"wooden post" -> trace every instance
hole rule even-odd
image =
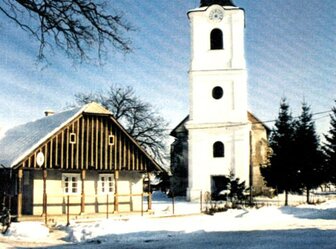
[[[250,164],[249,181],[249,203],[252,207],[253,199],[253,192],[252,194],[253,186],[253,153],[252,155],[253,151],[252,145],[253,147],[252,140],[252,131],[250,131],[249,134],[249,144],[250,150],[249,148],[250,158]]]
[[[144,195],[145,194],[141,193],[141,216],[143,216],[143,201]]]
[[[81,213],[85,213],[85,183],[86,175],[86,171],[84,168],[81,173],[81,183],[82,187],[81,190],[82,188],[81,195]]]
[[[19,168],[18,171],[18,176],[17,174],[18,180],[17,178],[18,182],[18,186],[17,201],[17,216],[19,219],[22,215],[22,184],[23,172],[22,168]]]
[[[200,213],[202,213],[203,209],[202,205],[203,203],[203,194],[201,190],[200,192]]]
[[[172,193],[172,210],[173,216],[175,213],[175,199],[173,191]]]
[[[47,199],[46,188],[47,172],[46,168],[43,168],[43,173],[42,171],[43,177],[43,210],[42,214],[46,216],[47,215]],[[47,219],[45,216],[45,220],[47,220]]]
[[[152,209],[152,194],[150,191],[148,194],[148,211],[151,211]]]
[[[66,226],[69,226],[70,224],[70,212],[69,214],[70,210],[70,197],[71,196],[67,195],[67,222]]]
[[[109,216],[109,196],[107,193],[106,198],[106,217],[108,220]]]
[[[114,179],[115,184],[114,189],[115,190],[114,193],[114,213],[118,213],[119,209],[118,194],[118,185],[119,171],[117,170],[115,170]]]
[[[47,205],[47,194],[44,195],[44,200],[45,200],[44,202],[45,204],[44,203],[45,207],[44,205],[45,211],[44,215],[45,217],[45,225],[47,225],[48,221]]]
[[[148,211],[151,211],[152,209],[152,196],[150,184],[150,177],[148,172],[146,175],[146,181],[148,185],[148,191],[147,189],[148,193]]]

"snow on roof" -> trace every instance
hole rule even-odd
[[[4,167],[9,168],[14,166],[25,156],[38,146],[42,142],[48,137],[55,132],[66,123],[68,122],[80,113],[81,113],[83,108],[74,108],[74,109],[66,111],[39,119],[13,128],[8,130],[0,140],[0,164]]]
[[[82,113],[100,114],[107,115],[112,115],[112,113],[97,103],[92,102],[83,106],[49,116],[44,117],[35,121],[24,124],[8,130],[3,137],[0,137],[0,167],[11,168],[16,166],[21,160],[35,149],[47,139],[61,129],[65,125]],[[157,168],[164,170],[161,166],[157,164],[145,150],[140,147],[137,143],[118,122],[114,120],[125,132],[138,146],[148,157]]]

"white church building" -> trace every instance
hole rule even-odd
[[[190,24],[191,42],[191,58],[189,74],[189,100],[190,108],[188,117],[175,128],[171,134],[177,139],[179,131],[187,135],[186,147],[188,151],[181,154],[184,158],[182,164],[187,164],[187,184],[186,195],[189,200],[195,200],[200,198],[200,192],[214,191],[214,186],[221,184],[215,181],[220,181],[222,176],[228,176],[231,172],[248,186],[261,179],[255,180],[257,174],[260,179],[260,171],[253,173],[252,154],[257,154],[255,143],[264,143],[263,148],[267,147],[267,127],[262,124],[247,109],[247,74],[244,50],[244,39],[245,19],[244,10],[235,6],[231,0],[202,0],[199,8],[193,9],[188,12],[188,16]],[[256,141],[257,136],[252,137],[256,130],[252,131],[252,127],[261,127],[262,136],[257,139],[261,141]],[[172,146],[176,145],[179,141],[175,140]]]

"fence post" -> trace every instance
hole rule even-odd
[[[45,214],[44,212],[45,216],[45,225],[47,225],[48,214],[47,213],[47,195],[45,192],[44,197],[44,206]]]
[[[115,186],[114,187],[114,213],[118,213],[119,212],[119,208],[118,191],[118,187],[119,171],[117,170],[115,170],[114,177]]]
[[[175,199],[173,191],[172,193],[172,210],[173,216],[175,213]]]
[[[109,206],[108,208],[109,204],[109,197],[107,193],[106,198],[106,216],[107,220],[109,217]]]
[[[150,191],[148,194],[148,211],[151,211],[152,209],[152,195]]]
[[[46,218],[47,216],[47,196],[46,198],[47,193],[46,189],[47,173],[47,169],[44,167],[42,172],[43,176],[43,213],[45,216],[45,224],[47,220],[47,218]]]
[[[141,216],[143,216],[143,201],[144,195],[145,194],[141,193]]]
[[[69,226],[70,224],[69,210],[70,206],[70,197],[71,196],[67,195],[67,222],[66,226]]]
[[[81,213],[85,213],[85,186],[86,172],[84,168],[81,173],[81,183],[82,187],[81,196]]]
[[[9,199],[8,197],[8,207],[10,211],[11,209],[11,200],[12,196],[10,195],[8,195]]]
[[[202,213],[203,209],[203,205],[202,207],[203,201],[203,194],[201,190],[200,193],[200,213]]]

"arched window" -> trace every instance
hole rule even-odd
[[[210,36],[211,44],[211,50],[223,49],[223,34],[221,30],[219,29],[213,29],[211,32]]]
[[[224,144],[222,142],[218,141],[214,143],[213,146],[213,157],[217,158],[220,157],[224,157]]]

